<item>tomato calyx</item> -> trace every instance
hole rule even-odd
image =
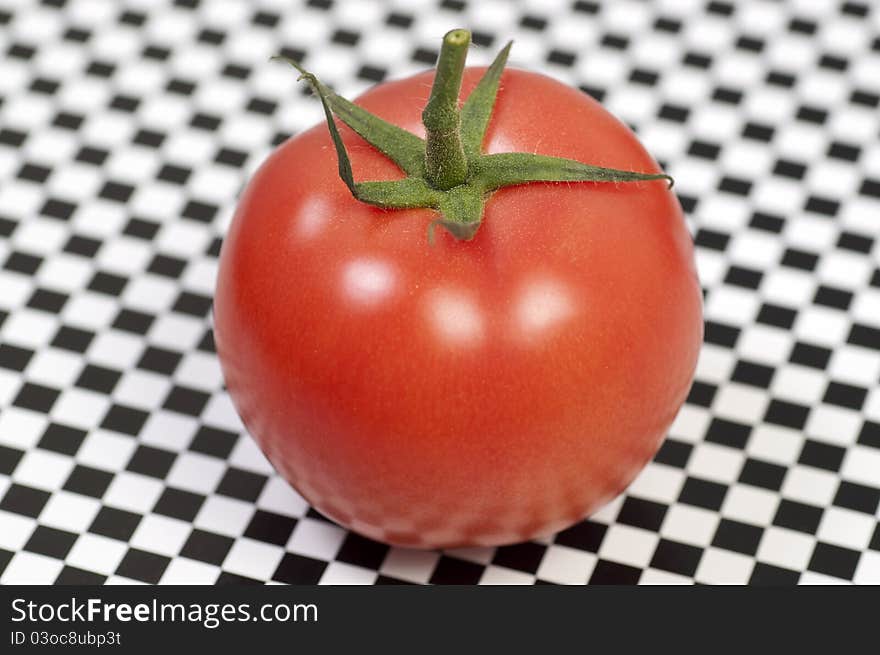
[[[432,241],[435,227],[439,225],[461,241],[473,238],[482,220],[485,203],[495,190],[508,186],[537,182],[628,182],[666,180],[672,187],[673,181],[670,175],[630,171],[594,166],[570,159],[525,152],[483,154],[482,144],[493,110],[501,76],[507,61],[512,42],[502,49],[459,109],[458,100],[470,33],[462,28],[446,33],[441,49],[431,93],[422,115],[426,135],[425,139],[384,120],[338,95],[294,60],[279,55],[272,58],[289,64],[297,70],[321,102],[336,153],[340,177],[357,200],[385,209],[428,208],[438,211],[440,216],[429,225],[428,238]],[[340,120],[397,165],[406,175],[404,179],[355,182],[349,157],[333,116]]]

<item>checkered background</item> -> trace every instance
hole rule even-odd
[[[0,0],[0,584],[19,583],[726,583],[880,583],[880,245],[880,3],[869,0],[736,1],[440,0],[172,1]],[[289,68],[266,61],[275,52],[297,57],[343,93],[354,96],[374,82],[431,66],[444,31],[457,25],[475,30],[471,63],[487,63],[507,38],[515,39],[512,64],[541,70],[594,96],[631,125],[672,176],[693,232],[705,301],[706,336],[694,387],[658,455],[624,494],[586,521],[549,539],[500,548],[423,552],[386,547],[345,531],[311,509],[273,471],[242,427],[224,390],[212,339],[209,309],[221,240],[243,183],[275,144],[321,119],[319,106],[296,82]]]

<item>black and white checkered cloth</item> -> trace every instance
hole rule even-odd
[[[871,0],[770,1],[400,0],[217,1],[0,0],[0,583],[536,583],[880,583],[880,245],[880,4]],[[406,75],[432,65],[443,33],[458,25],[475,31],[471,63],[487,63],[507,38],[515,39],[512,64],[546,72],[591,94],[636,129],[646,146],[673,176],[696,241],[707,329],[695,385],[658,455],[624,494],[589,519],[549,539],[500,548],[420,552],[388,547],[347,532],[316,513],[275,473],[240,424],[224,388],[212,340],[209,312],[220,243],[242,184],[275,144],[321,119],[319,104],[305,94],[288,68],[266,61],[275,52],[296,56],[349,97],[378,80]]]

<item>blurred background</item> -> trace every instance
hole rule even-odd
[[[880,249],[880,6],[871,0],[760,1],[416,0],[200,1],[0,0],[0,583],[559,583],[880,583]],[[443,34],[455,26],[474,31],[470,64],[486,64],[509,38],[515,41],[510,65],[538,70],[584,90],[629,124],[671,175],[691,228],[705,301],[706,337],[693,389],[658,455],[626,492],[588,520],[552,538],[496,549],[418,552],[384,546],[348,533],[314,511],[276,475],[244,431],[223,388],[211,334],[210,309],[219,248],[241,186],[276,144],[321,120],[320,109],[288,67],[267,62],[277,52],[298,59],[349,98],[375,83],[431,67]]]

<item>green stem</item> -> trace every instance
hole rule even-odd
[[[427,181],[437,189],[448,190],[463,183],[467,177],[468,167],[461,139],[461,122],[458,100],[464,66],[471,35],[468,30],[457,29],[446,33],[443,41],[430,97],[422,115],[426,133],[425,165]]]

